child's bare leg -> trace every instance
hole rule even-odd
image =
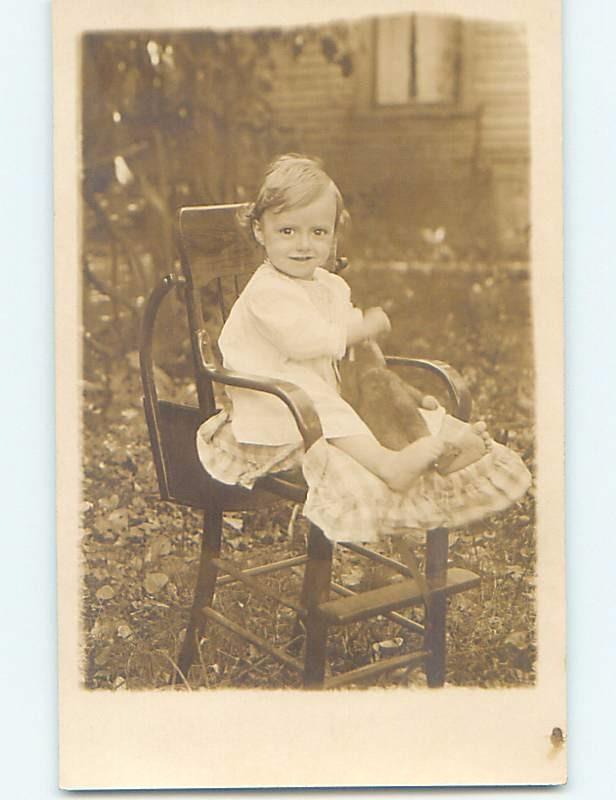
[[[333,438],[329,441],[345,452],[382,480],[394,491],[406,491],[419,477],[424,472],[436,462],[445,448],[445,444],[438,436],[426,436],[421,438],[399,451],[391,450],[382,446],[374,436],[368,434]],[[487,450],[491,447],[491,441],[485,423],[481,421],[473,424],[471,428],[485,440]]]
[[[395,491],[403,491],[409,488],[427,468],[435,462],[443,450],[444,444],[436,437],[427,435],[399,451],[391,450],[382,446],[374,436],[366,435],[333,438],[329,441],[376,475]]]

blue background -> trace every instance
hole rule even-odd
[[[3,118],[0,192],[3,257],[0,349],[2,456],[0,463],[3,507],[0,558],[0,666],[1,750],[0,793],[11,800],[57,797],[64,794],[57,789],[55,552],[54,547],[54,431],[52,165],[52,68],[50,3],[37,0],[4,3],[0,78]],[[565,58],[564,105],[567,400],[569,753],[570,781],[565,789],[418,790],[414,796],[439,797],[545,796],[546,790],[568,797],[616,797],[614,675],[616,671],[616,612],[612,588],[616,583],[616,551],[611,500],[616,494],[616,416],[613,412],[616,384],[614,369],[616,275],[616,103],[614,99],[616,5],[608,0],[569,0],[564,4]],[[392,792],[368,791],[367,796],[391,796]],[[181,793],[161,792],[156,796],[177,798]],[[354,792],[331,792],[337,796],[360,795]]]

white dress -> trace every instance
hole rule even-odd
[[[329,441],[335,437],[371,433],[355,411],[339,396],[336,361],[345,353],[348,328],[361,312],[351,306],[349,285],[341,278],[318,268],[312,281],[300,280],[284,275],[267,262],[259,267],[234,305],[219,339],[224,366],[247,373],[291,381],[304,389],[313,401],[325,435],[306,452],[291,413],[279,399],[250,390],[228,389],[233,405],[231,417],[224,410],[204,422],[197,434],[197,448],[202,465],[215,480],[251,488],[261,476],[301,467],[308,489],[303,513],[333,541],[374,542],[384,535],[407,534],[441,526],[456,528],[508,508],[525,493],[531,482],[531,474],[517,454],[498,443],[478,461],[446,477],[429,469],[405,492],[397,492]]]
[[[225,367],[245,373],[289,381],[304,389],[314,404],[326,439],[369,433],[369,429],[349,404],[340,397],[336,362],[346,353],[348,328],[363,313],[351,304],[349,286],[341,277],[319,268],[310,280],[294,278],[278,271],[266,261],[255,272],[234,305],[218,339]],[[237,441],[246,444],[277,445],[301,443],[301,437],[290,412],[279,398],[246,389],[227,388],[233,406],[232,431]]]

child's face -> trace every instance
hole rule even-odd
[[[254,224],[255,237],[264,247],[270,261],[276,269],[292,277],[304,279],[310,279],[317,267],[324,267],[330,255],[335,239],[335,226],[337,209],[335,191],[328,188],[307,205],[278,211],[266,210],[259,221]]]

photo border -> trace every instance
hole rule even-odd
[[[267,787],[544,784],[562,782],[566,776],[565,748],[554,749],[549,734],[556,725],[566,731],[565,707],[563,361],[561,97],[553,88],[561,85],[560,4],[554,0],[533,3],[469,0],[376,3],[363,0],[338,0],[334,15],[307,5],[291,7],[269,0],[254,8],[236,1],[204,4],[197,2],[76,3],[58,0],[54,3],[55,109],[56,309],[57,395],[57,495],[61,785],[65,788]],[[81,232],[79,141],[80,82],[79,39],[84,30],[211,27],[218,28],[305,24],[377,14],[392,12],[436,11],[478,18],[518,20],[527,24],[531,75],[532,192],[532,293],[535,342],[537,432],[538,649],[536,687],[492,690],[447,687],[438,691],[408,689],[310,693],[295,691],[108,692],[83,689],[80,659],[80,556],[78,544],[81,464],[79,431],[80,315],[79,245]]]

